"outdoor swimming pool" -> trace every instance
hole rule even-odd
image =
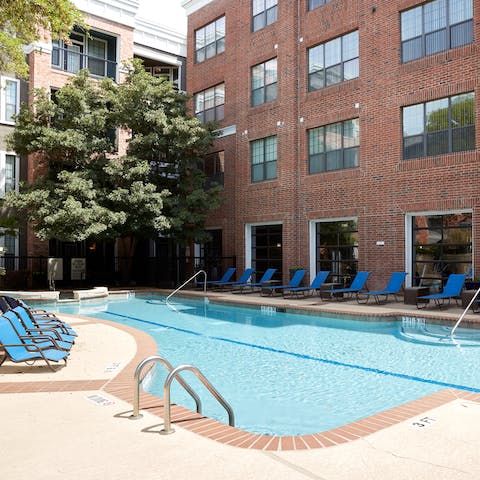
[[[193,364],[204,374],[232,406],[235,413],[235,426],[252,432],[276,435],[298,435],[318,432],[337,427],[448,387],[480,392],[480,330],[457,329],[459,339],[468,337],[470,341],[455,345],[446,338],[449,328],[440,326],[426,326],[421,320],[407,319],[400,321],[368,321],[276,312],[268,308],[260,310],[235,307],[178,297],[167,306],[161,296],[138,296],[129,300],[58,306],[60,312],[86,315],[130,325],[149,333],[158,342],[158,353],[173,365]],[[201,396],[204,414],[227,423],[227,414],[189,371],[181,375]],[[163,397],[163,383],[167,372],[159,365],[144,386],[145,390]],[[194,401],[174,381],[171,398],[173,402],[194,410]],[[431,339],[426,330],[435,331],[437,338]]]

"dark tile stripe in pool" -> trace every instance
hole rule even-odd
[[[436,385],[442,387],[468,391],[476,393],[480,393],[480,388],[446,382],[399,373],[360,365],[347,363],[298,353],[240,341],[227,338],[208,335],[198,332],[192,330],[184,329],[127,315],[124,315],[107,311],[106,314],[135,321],[142,323],[158,326],[167,329],[212,340],[228,343],[270,352],[294,357],[340,367],[348,368],[381,375],[399,378],[406,380]]]

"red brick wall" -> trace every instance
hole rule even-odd
[[[434,99],[476,90],[479,83],[478,68],[480,57],[478,42],[404,64],[400,60],[400,11],[423,2],[384,0],[375,1],[376,10],[372,12],[372,3],[360,0],[335,0],[308,13],[306,0],[278,2],[278,21],[257,32],[251,33],[251,0],[215,0],[189,16],[187,86],[191,94],[224,81],[226,90],[225,118],[221,126],[236,125],[237,134],[219,140],[225,149],[225,205],[213,214],[210,223],[224,227],[225,254],[235,253],[241,262],[244,258],[244,227],[246,223],[279,221],[283,223],[283,268],[286,276],[290,264],[309,265],[309,220],[357,216],[359,221],[360,269],[372,270],[370,287],[382,286],[391,271],[405,269],[405,214],[414,212],[473,209],[474,225],[479,224],[480,178],[479,150],[474,151],[408,160],[402,160],[402,107]],[[354,169],[308,175],[307,129],[352,118],[360,119],[360,166]],[[312,92],[307,91],[307,49],[358,28],[360,41],[360,78]],[[278,134],[278,179],[252,184],[250,180],[249,140]],[[278,60],[278,101],[251,108],[250,103],[250,67],[276,56]],[[194,64],[194,30],[226,14],[226,52],[199,64]],[[474,39],[480,38],[480,12],[474,8]],[[476,92],[477,131],[480,124],[480,93]],[[479,227],[475,227],[475,244],[479,238]],[[479,265],[480,255],[475,251],[475,264]],[[376,245],[378,239],[386,243],[382,248]]]

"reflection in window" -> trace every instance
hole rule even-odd
[[[258,105],[275,100],[277,97],[277,59],[275,58],[264,63],[257,65],[252,68],[252,106]]]
[[[413,249],[413,268],[415,285],[443,285],[451,273],[466,273],[470,268],[472,261],[472,213],[457,213],[453,214],[424,215],[412,217],[414,234]]]
[[[348,34],[312,48],[308,50],[309,91],[320,89],[330,85],[356,78],[359,76],[359,49],[358,30]]]
[[[253,26],[252,28],[254,32],[263,28],[277,21],[277,0],[253,0],[252,6],[253,22]]]
[[[402,62],[408,62],[429,55],[473,42],[473,11],[472,0],[436,0],[405,11],[401,13]]]
[[[224,83],[198,93],[194,95],[195,115],[203,124],[210,122],[223,120],[224,116],[225,90]]]
[[[321,270],[330,271],[334,281],[343,284],[349,285],[354,276],[358,270],[358,225],[357,220],[345,220],[341,221],[328,221],[316,223],[316,268],[317,272]]]
[[[269,137],[251,142],[251,176],[252,182],[267,180],[276,178],[277,174],[277,137],[274,136]]]
[[[224,151],[220,151],[207,155],[204,160],[204,172],[207,178],[206,181],[206,187],[221,186],[223,187],[224,183]]]
[[[359,123],[358,119],[353,119],[323,127],[319,127],[308,130],[309,150],[309,173],[315,173],[350,168],[358,167],[359,145]]]
[[[403,108],[403,158],[407,159],[475,149],[475,102],[474,93],[468,93]]]
[[[225,51],[225,17],[223,16],[215,21],[199,29],[195,33],[195,61],[199,63]]]
[[[312,10],[324,5],[330,1],[331,0],[309,0],[308,7],[309,10]]]
[[[282,225],[276,225],[260,225],[251,227],[251,249],[252,267],[255,272],[255,279],[257,282],[268,268],[273,268],[277,269],[274,279],[282,279]]]

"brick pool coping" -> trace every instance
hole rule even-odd
[[[172,427],[176,425],[199,435],[224,444],[241,448],[271,451],[304,450],[329,447],[358,439],[397,424],[457,399],[480,402],[480,394],[449,388],[440,391],[331,430],[299,436],[272,436],[252,433],[226,425],[218,421],[201,415],[173,403],[171,409]],[[103,324],[120,329],[131,335],[136,340],[137,348],[135,356],[117,376],[109,380],[101,379],[39,382],[8,382],[0,383],[0,394],[100,390],[133,405],[133,378],[136,367],[145,357],[157,354],[157,346],[152,337],[146,333],[131,327],[103,320],[89,319],[91,323]],[[141,391],[140,408],[163,419],[163,399]]]

